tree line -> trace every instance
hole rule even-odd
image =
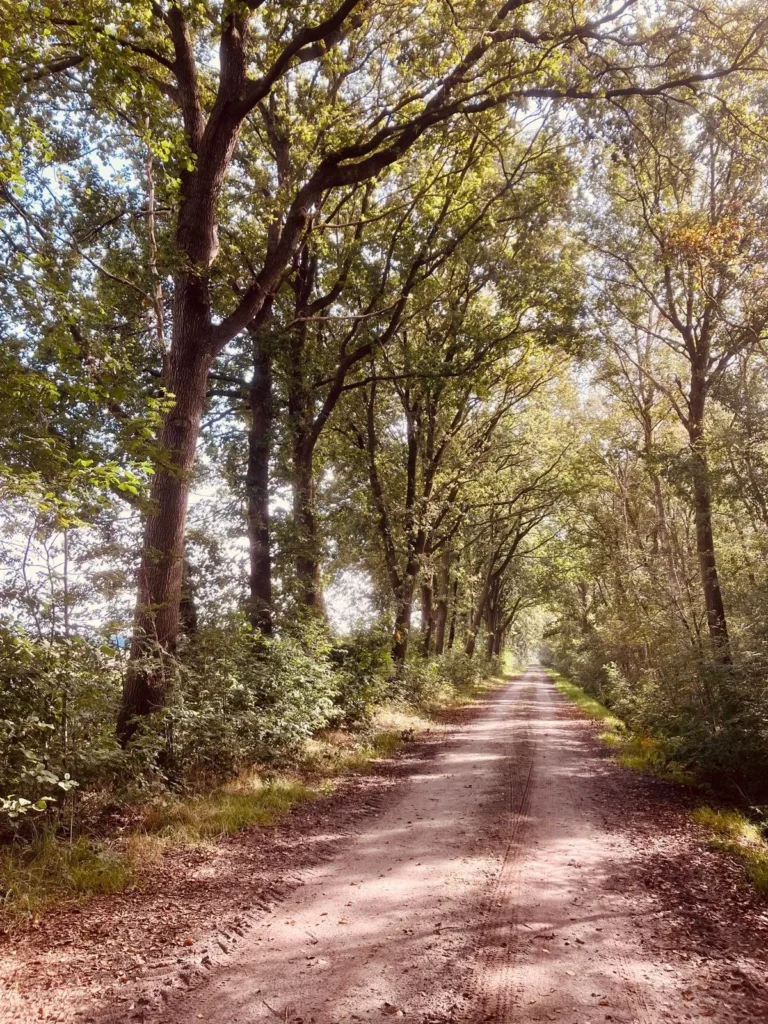
[[[761,3],[440,3],[101,2],[24,2],[2,30],[1,295],[0,461],[4,494],[4,790],[31,793],[42,771],[98,778],[142,757],[143,771],[189,759],[224,744],[233,767],[394,696],[413,698],[440,679],[454,681],[511,647],[532,651],[543,633],[559,665],[642,706],[652,727],[675,717],[659,695],[684,678],[688,696],[718,686],[746,700],[760,644],[760,578],[753,565],[764,528],[761,418],[764,317],[764,91],[766,14]],[[719,727],[711,699],[690,712],[702,729]],[[362,586],[362,598],[343,600],[343,586]],[[723,509],[734,510],[736,543]],[[764,728],[764,704],[749,729]]]

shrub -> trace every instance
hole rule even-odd
[[[369,721],[376,707],[380,705],[391,695],[393,668],[391,656],[391,638],[388,631],[378,628],[360,630],[334,645],[331,655],[335,666],[337,683],[331,724],[349,726]]]
[[[287,633],[269,641],[247,629],[207,629],[196,635],[185,656],[179,686],[166,715],[171,742],[170,762],[175,779],[185,785],[205,785],[233,776],[242,767],[253,763],[284,764],[294,757],[306,739],[333,717],[338,684],[330,656],[330,640],[320,625],[308,624],[299,636]]]
[[[471,658],[459,650],[452,650],[440,657],[427,661],[417,657],[409,661],[403,671],[400,684],[400,697],[417,708],[432,708],[446,706],[471,695],[481,681],[500,672],[499,662],[476,656]]]
[[[114,721],[121,682],[120,667],[112,650],[80,638],[42,642],[32,641],[23,631],[4,625],[0,627],[0,800],[0,819],[18,826],[22,818],[57,803],[78,785],[114,784],[121,774],[122,756],[114,736]]]
[[[753,804],[768,796],[768,671],[762,661],[740,662],[725,666],[710,662],[692,663],[689,650],[671,643],[658,645],[653,665],[599,660],[606,647],[598,636],[591,644],[574,649],[565,644],[549,656],[556,668],[613,711],[635,731],[656,740],[656,756],[687,777],[693,777],[735,800]]]

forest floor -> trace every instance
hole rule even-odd
[[[298,808],[278,827],[252,829],[211,849],[185,852],[166,862],[140,891],[92,899],[79,909],[45,915],[35,930],[7,935],[0,946],[0,1021],[76,1021],[208,1024],[342,1024],[400,1019],[426,1024],[498,1022],[580,1024],[768,1021],[768,903],[749,888],[741,863],[707,845],[707,833],[689,817],[695,797],[674,786],[620,768],[597,740],[595,726],[578,714],[542,671],[532,669],[490,694],[445,737],[428,737],[370,774],[350,780],[329,797]]]

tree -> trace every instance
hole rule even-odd
[[[622,356],[663,393],[688,433],[688,456],[702,590],[711,640],[720,660],[727,664],[731,657],[726,615],[716,558],[707,439],[707,401],[728,367],[741,353],[758,345],[768,325],[768,311],[761,288],[766,252],[762,232],[764,198],[760,157],[735,136],[726,117],[711,111],[688,143],[682,130],[669,133],[669,113],[665,110],[646,120],[633,137],[625,140],[611,192],[624,228],[620,236],[612,223],[612,240],[603,242],[600,250],[609,260],[607,305],[630,332],[644,332],[647,344],[661,345],[673,354],[669,364],[657,367],[647,356],[639,361],[624,340],[614,340]],[[687,384],[676,373],[681,361],[686,368]]]
[[[19,108],[30,124],[53,94],[107,155],[135,150],[140,139],[167,163],[158,197],[168,209],[167,246],[157,267],[170,308],[169,348],[163,363],[163,384],[172,401],[163,417],[141,559],[131,670],[128,674],[119,730],[128,739],[133,718],[162,705],[171,675],[178,629],[186,511],[197,442],[212,366],[241,332],[258,325],[298,250],[314,211],[330,191],[350,189],[384,173],[427,134],[502,104],[560,98],[577,101],[688,89],[759,61],[763,41],[750,12],[729,9],[720,15],[670,3],[662,30],[633,17],[633,2],[611,11],[558,9],[519,0],[509,0],[492,13],[443,7],[382,6],[362,0],[268,7],[246,1],[232,5],[137,1],[115,8],[109,3],[45,4],[28,0],[14,73],[23,86]],[[238,154],[260,146],[252,115],[281,87],[298,94],[321,79],[325,98],[303,122],[309,157],[300,181],[272,189],[269,169],[244,190],[235,186]],[[232,304],[231,268],[219,253],[219,237],[238,228],[239,205],[223,212],[232,190],[261,197],[256,242],[236,275],[248,282]],[[149,306],[159,310],[157,289],[141,290]],[[121,171],[112,164],[111,181],[120,188]],[[678,38],[694,40],[684,53],[675,45]],[[706,55],[714,37],[720,42],[714,59]],[[119,275],[125,287],[134,287],[136,276]],[[645,44],[647,58],[634,59]]]

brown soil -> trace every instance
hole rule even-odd
[[[43,920],[39,929],[0,948],[0,1021],[35,1020],[234,1024],[339,1024],[400,1018],[420,1024],[499,1022],[749,1022],[768,1021],[768,906],[750,890],[740,865],[706,846],[706,836],[687,816],[688,797],[673,787],[620,769],[594,739],[594,726],[579,717],[540,671],[532,670],[495,693],[435,758],[437,742],[416,745],[410,757],[349,785],[332,798],[299,810],[279,829],[256,830],[223,844],[215,855],[197,852],[166,866],[152,886],[140,892],[90,902],[80,913],[59,913]]]

